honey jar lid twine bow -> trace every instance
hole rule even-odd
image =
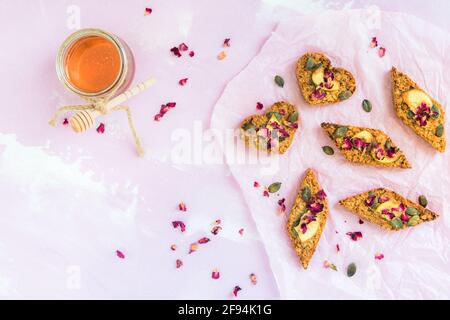
[[[130,108],[121,104],[132,97],[142,92],[151,86],[156,82],[154,78],[152,78],[138,84],[138,85],[111,99],[115,92],[111,93],[109,96],[100,98],[85,98],[87,105],[71,105],[60,107],[55,113],[53,117],[49,122],[49,125],[54,126],[60,114],[66,111],[73,110],[78,110],[79,112],[72,116],[69,122],[72,128],[76,132],[82,132],[90,128],[94,123],[95,118],[100,115],[107,115],[110,111],[121,110],[126,111],[129,124],[139,156],[143,156],[145,152],[141,144],[141,142],[134,125],[132,114]]]

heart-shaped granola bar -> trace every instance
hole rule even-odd
[[[342,68],[338,68],[332,67],[330,60],[322,53],[307,53],[298,60],[296,74],[300,90],[306,102],[312,105],[320,105],[331,104],[346,100],[352,96],[356,88],[356,84],[354,76],[348,71]]]
[[[268,154],[273,153],[285,153],[291,144],[298,127],[299,117],[297,110],[293,105],[283,101],[274,103],[263,115],[253,115],[244,119],[240,126],[241,136],[245,143],[253,146],[260,150],[266,151]]]

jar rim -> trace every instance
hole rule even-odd
[[[116,87],[124,77],[125,71],[127,64],[127,57],[125,49],[117,37],[100,29],[92,28],[87,28],[76,31],[67,37],[59,48],[56,61],[56,69],[59,80],[71,91],[79,95],[92,98],[103,96],[109,93],[112,89]],[[96,92],[86,92],[73,85],[69,80],[66,70],[65,65],[67,54],[74,44],[79,40],[90,36],[98,36],[108,40],[109,41],[114,44],[118,51],[120,59],[120,69],[116,78],[111,85],[100,91]]]

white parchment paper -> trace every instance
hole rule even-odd
[[[432,25],[409,15],[364,10],[330,11],[311,16],[300,16],[280,23],[260,52],[245,69],[230,82],[215,107],[210,126],[219,133],[237,127],[245,116],[263,113],[254,108],[258,100],[268,107],[274,102],[285,99],[299,108],[301,125],[289,151],[280,157],[262,158],[255,164],[241,164],[237,156],[246,153],[242,142],[237,141],[237,151],[224,147],[225,158],[242,191],[266,247],[282,298],[310,299],[315,298],[408,298],[450,298],[450,234],[449,205],[446,199],[450,188],[450,147],[445,154],[438,153],[418,137],[396,117],[391,100],[390,68],[394,66],[407,73],[445,107],[449,103],[450,77],[447,69],[450,65],[450,44],[449,35]],[[388,187],[413,200],[422,194],[428,196],[429,208],[441,214],[436,221],[398,232],[387,232],[370,223],[358,224],[358,218],[338,205],[338,200],[377,187]],[[365,167],[347,162],[337,151],[334,156],[324,155],[321,146],[333,145],[320,128],[321,121],[377,128],[385,131],[404,152],[414,167],[409,170]],[[308,167],[314,168],[330,202],[330,216],[308,270],[302,270],[285,231],[286,217],[294,200],[300,180]],[[300,95],[295,78],[295,67],[298,57],[309,51],[322,51],[331,58],[333,65],[348,68],[357,79],[357,90],[350,100],[339,104],[322,107],[309,107]],[[283,182],[278,196],[262,197],[263,189],[253,187],[254,180],[266,186],[273,182]],[[372,36],[377,36],[379,45],[386,48],[386,55],[380,59],[377,50],[369,47]],[[287,212],[283,215],[277,213],[277,200],[284,197],[287,203]],[[346,277],[346,266],[352,262],[357,264],[357,274],[351,278]],[[364,237],[355,243],[345,234],[350,231],[361,231]],[[374,107],[371,113],[364,112],[361,107],[362,99],[369,99]],[[284,89],[275,85],[273,79],[278,74],[285,79]],[[338,272],[322,267],[326,259],[338,267]],[[382,261],[373,257],[378,251],[386,255]],[[229,137],[222,141],[223,147],[231,142]]]

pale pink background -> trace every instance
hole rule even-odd
[[[0,88],[2,96],[0,124],[0,298],[231,298],[231,290],[236,284],[241,286],[240,298],[278,298],[279,294],[264,249],[236,183],[225,165],[174,165],[170,159],[172,147],[171,133],[180,128],[193,131],[195,121],[208,128],[212,108],[227,82],[243,68],[259,50],[278,21],[294,12],[307,13],[333,8],[362,7],[355,1],[285,1],[281,0],[247,1],[174,0],[128,1],[124,4],[117,1],[19,1],[5,0],[0,2],[0,39],[3,47],[0,53]],[[155,75],[158,82],[151,90],[131,100],[136,123],[148,153],[144,159],[136,158],[124,114],[116,113],[105,119],[106,133],[100,136],[95,130],[76,136],[66,127],[49,128],[47,121],[57,106],[80,102],[57,81],[54,64],[57,49],[66,36],[73,32],[68,26],[68,9],[80,10],[82,27],[99,27],[121,36],[133,50],[137,63],[136,81]],[[431,1],[425,7],[421,1],[372,1],[383,9],[398,10],[417,15],[450,31],[446,1]],[[196,57],[177,59],[170,54],[169,48],[185,41],[196,53]],[[176,101],[178,106],[157,123],[152,120],[161,103]],[[214,240],[187,256],[190,243],[205,235]],[[218,61],[216,57],[226,36],[233,40],[226,60]],[[223,231],[217,237],[209,234],[214,219],[223,219]],[[173,220],[184,220],[189,227],[183,235],[169,225]],[[185,213],[177,212],[176,204],[185,201],[189,210]],[[216,267],[222,272],[219,280],[211,280],[211,270]],[[253,272],[258,275],[258,285],[252,286],[247,276]],[[189,77],[187,87],[178,87],[177,80]],[[184,260],[184,266],[178,270],[174,268],[176,258]],[[118,259],[114,253],[118,248],[127,256],[124,260]],[[145,6],[153,8],[152,16],[143,16]],[[168,248],[175,242],[179,249],[174,253]],[[245,229],[244,237],[237,234],[240,227]]]

